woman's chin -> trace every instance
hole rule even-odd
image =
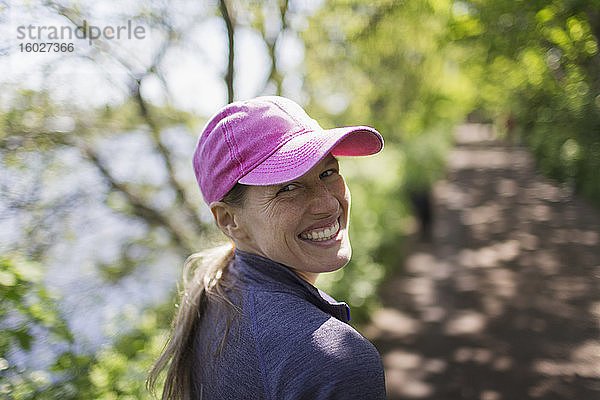
[[[331,260],[324,265],[328,265],[329,267],[326,272],[332,272],[340,269],[347,265],[351,258],[352,250],[350,244],[346,240],[346,243],[342,243],[337,252],[334,259]]]
[[[340,261],[340,265],[338,269],[343,267],[348,264],[351,258],[352,252],[351,245],[350,247],[349,241],[346,246],[342,246],[339,251],[338,253],[338,257]]]

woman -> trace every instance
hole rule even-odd
[[[172,338],[151,372],[149,382],[152,387],[159,373],[169,365],[162,399],[381,399],[385,397],[384,376],[380,357],[375,348],[347,323],[350,318],[348,305],[336,301],[313,285],[319,273],[337,270],[348,263],[351,253],[348,231],[350,193],[339,171],[336,156],[358,156],[375,154],[383,148],[383,140],[376,130],[365,126],[323,129],[294,102],[280,97],[261,97],[230,104],[210,119],[201,135],[194,156],[194,170],[202,193],[213,214],[216,224],[234,245],[191,256],[186,263],[186,270],[198,265],[192,279],[186,282]]]

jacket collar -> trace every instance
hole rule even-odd
[[[344,322],[350,322],[350,311],[348,305],[343,302],[338,302],[326,293],[312,285],[297,275],[289,268],[284,265],[258,255],[235,249],[234,268],[240,276],[240,279],[249,283],[260,290],[287,292],[303,298],[316,306],[323,311]]]

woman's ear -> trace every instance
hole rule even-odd
[[[239,217],[237,209],[226,203],[218,201],[210,204],[210,209],[213,215],[216,224],[224,234],[233,240],[238,239],[242,239],[247,236],[239,223]]]

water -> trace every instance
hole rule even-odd
[[[144,309],[166,302],[175,289],[185,255],[171,246],[168,232],[163,228],[149,225],[146,221],[121,210],[128,208],[122,194],[112,191],[98,168],[83,158],[78,149],[64,146],[45,153],[37,152],[24,153],[19,162],[9,164],[7,156],[0,159],[1,170],[0,181],[4,189],[0,202],[0,247],[4,251],[17,251],[24,255],[41,251],[46,274],[44,283],[57,297],[57,306],[75,337],[74,351],[86,353],[96,352],[136,326]],[[118,181],[129,184],[138,193],[143,193],[144,200],[163,213],[176,214],[179,210],[173,207],[174,191],[169,185],[164,164],[156,153],[147,132],[135,131],[102,139],[88,145],[93,146]],[[196,139],[182,126],[163,132],[163,139],[172,152],[178,180],[185,183],[200,205],[200,196],[193,177],[190,158]],[[45,369],[65,347],[65,343],[54,343],[44,329],[33,327],[36,339],[30,352],[12,351],[9,364],[32,369]],[[118,264],[124,257],[132,268],[121,279],[107,279],[111,275],[101,272]],[[210,215],[206,207],[199,207],[201,218],[206,221]],[[14,199],[21,199],[24,204],[16,208]]]

